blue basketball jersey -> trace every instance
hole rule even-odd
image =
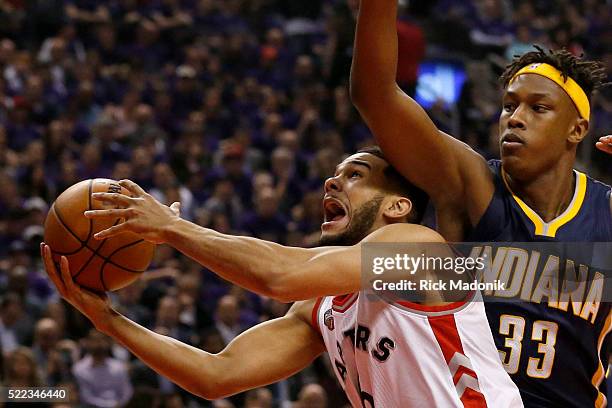
[[[605,376],[612,344],[609,334],[612,328],[612,317],[610,303],[601,301],[606,272],[595,267],[598,255],[589,242],[612,242],[612,217],[610,207],[610,187],[575,170],[575,194],[566,211],[548,224],[511,191],[505,180],[500,161],[494,160],[488,163],[494,175],[495,191],[492,199],[480,222],[470,233],[467,240],[474,242],[505,242],[504,247],[489,248],[492,262],[500,270],[507,259],[514,274],[523,273],[516,281],[516,296],[521,301],[507,299],[496,292],[485,293],[487,313],[492,332],[505,367],[520,390],[526,407],[601,407],[607,404]],[[551,289],[550,281],[544,283],[527,279],[529,272],[551,268],[562,273],[554,287],[565,285],[564,273],[570,276],[566,266],[571,265],[571,273],[588,275],[587,283],[580,293],[573,298],[563,297]],[[554,243],[577,242],[573,245],[558,244],[560,254],[545,254],[534,250],[534,244],[550,241],[546,248],[556,247]],[[522,271],[516,265],[523,256]]]

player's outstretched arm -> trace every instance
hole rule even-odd
[[[493,193],[493,186],[485,160],[465,144],[438,130],[422,107],[400,89],[396,82],[398,54],[398,43],[396,26],[397,0],[362,0],[358,18],[351,76],[351,95],[353,102],[370,128],[391,164],[410,181],[428,193],[438,208],[452,206],[467,206],[472,222],[477,222],[488,204]]]
[[[72,282],[67,258],[61,257],[61,278],[52,260],[50,248],[42,247],[45,266],[61,296],[90,319],[97,329],[112,337],[128,349],[142,361],[154,370],[188,391],[206,399],[215,399],[275,382],[288,377],[306,367],[325,349],[320,335],[310,323],[314,301],[297,302],[284,317],[272,320],[256,326],[237,337],[220,354],[212,354],[149,330],[126,318],[113,310],[107,297],[87,290]]]
[[[325,247],[311,249],[288,247],[260,239],[223,234],[179,218],[177,214],[168,207],[162,204],[131,181],[123,180],[118,182],[132,193],[132,197],[111,193],[95,193],[93,197],[119,208],[88,211],[85,216],[92,218],[123,218],[127,221],[96,234],[96,238],[107,238],[126,231],[135,233],[152,242],[168,244],[223,278],[248,290],[286,302],[309,299],[327,295],[341,295],[359,291],[361,287],[361,246]],[[418,225],[408,224],[396,224],[381,228],[368,236],[361,242],[438,242],[443,240],[435,231]]]
[[[596,143],[596,147],[600,150],[611,155],[612,155],[612,135],[608,135],[606,136],[600,137],[600,138]],[[610,200],[610,209],[612,213],[612,195],[611,193]]]

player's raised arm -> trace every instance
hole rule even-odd
[[[493,187],[485,160],[465,144],[438,130],[423,108],[397,86],[396,77],[398,54],[398,43],[396,26],[397,0],[362,0],[358,18],[351,76],[351,95],[353,102],[372,131],[390,163],[409,180],[428,193],[438,208],[453,205],[461,206],[478,204],[475,209],[468,209],[475,223],[492,197]],[[469,194],[470,200],[465,199]]]
[[[320,335],[310,322],[314,301],[299,302],[293,305],[285,316],[258,325],[238,336],[220,354],[211,354],[167,336],[161,335],[143,327],[114,311],[106,296],[96,294],[80,287],[72,281],[67,260],[64,256],[61,262],[61,278],[52,260],[50,251],[47,246],[43,251],[46,269],[63,298],[88,317],[97,329],[112,337],[124,346],[151,368],[191,393],[207,399],[216,399],[275,382],[288,377],[309,365],[325,348]]]

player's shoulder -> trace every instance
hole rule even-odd
[[[612,187],[604,182],[600,180],[596,179],[592,177],[588,174],[584,173],[586,177],[588,183],[595,187],[596,188],[606,192],[608,197],[610,197],[610,192],[612,191]]]
[[[597,200],[601,200],[602,198],[610,204],[610,209],[612,213],[612,187],[604,182],[596,179],[592,177],[588,174],[584,173],[586,179],[588,195],[593,199]]]
[[[590,186],[587,188],[598,190],[605,199],[609,204],[610,210],[611,215],[612,213],[612,187],[609,185],[599,180],[595,179],[591,177],[587,173],[587,182]]]
[[[367,243],[382,243],[419,242],[445,242],[444,238],[437,232],[430,228],[418,224],[402,223],[393,223],[380,228],[366,237],[362,242]]]

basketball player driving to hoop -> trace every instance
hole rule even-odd
[[[285,316],[256,326],[237,337],[221,353],[213,355],[142,327],[116,312],[105,296],[82,289],[72,281],[67,260],[62,258],[59,272],[53,263],[49,246],[41,245],[47,270],[62,296],[91,320],[98,329],[117,340],[149,366],[187,390],[208,399],[215,399],[281,380],[303,369],[324,351],[328,352],[337,377],[353,407],[522,407],[520,395],[499,361],[482,302],[472,301],[446,302],[437,297],[422,303],[371,301],[361,295],[361,244],[391,242],[444,243],[439,233],[414,223],[420,221],[427,197],[403,178],[386,162],[379,149],[373,148],[354,154],[338,165],[334,176],[325,181],[325,221],[321,227],[321,247],[312,249],[292,248],[253,238],[225,235],[178,218],[177,205],[169,207],[160,203],[130,180],[119,182],[131,191],[132,197],[104,192],[94,197],[117,208],[87,212],[88,217],[125,218],[126,222],[99,233],[96,237],[104,239],[129,230],[152,242],[169,244],[225,279],[250,290],[285,302],[297,301]]]

